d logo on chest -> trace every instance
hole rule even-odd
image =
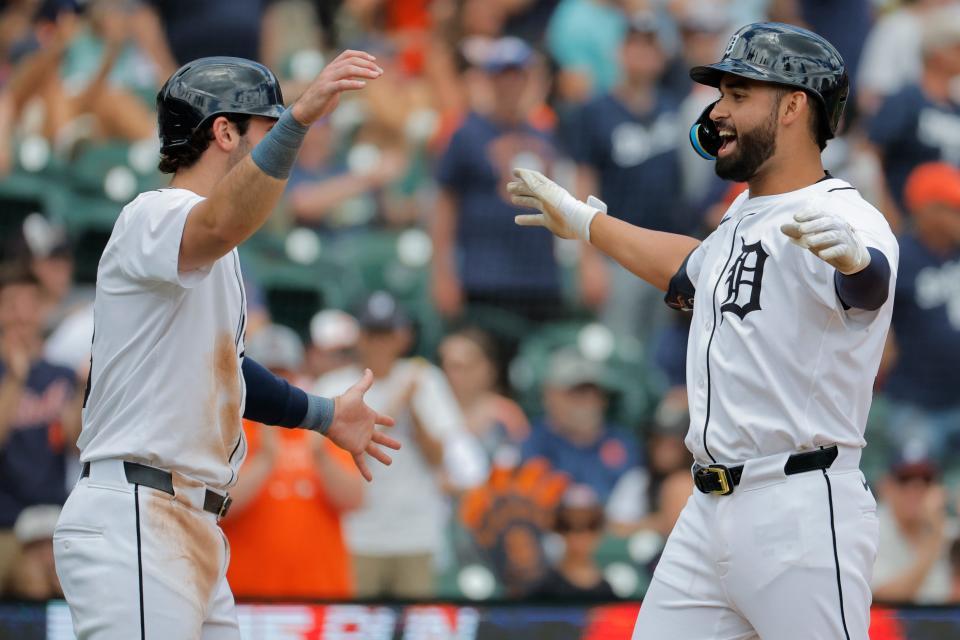
[[[721,313],[730,311],[735,314],[742,320],[748,313],[761,309],[760,297],[764,264],[768,255],[761,245],[760,241],[747,245],[741,236],[741,251],[729,269],[726,276],[727,294],[720,308]]]

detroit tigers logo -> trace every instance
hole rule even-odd
[[[731,38],[722,56],[724,59],[728,57],[733,50],[740,37],[740,33],[735,33]]]
[[[721,313],[729,311],[735,314],[742,320],[748,313],[761,309],[760,296],[764,264],[768,255],[761,245],[760,241],[747,245],[741,236],[741,252],[730,267],[725,282],[727,286],[727,295],[720,309]]]

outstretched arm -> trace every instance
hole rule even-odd
[[[697,239],[682,235],[656,231],[632,225],[615,217],[604,215],[595,217],[591,226],[591,244],[610,256],[625,268],[644,280],[661,290],[666,291],[670,281],[685,259],[700,244]]]
[[[539,214],[516,216],[516,223],[522,226],[543,226],[561,238],[585,240],[639,277],[666,292],[670,281],[685,259],[700,243],[692,237],[644,229],[606,215],[606,205],[591,196],[586,203],[577,200],[561,187],[538,172],[524,169],[514,169],[516,179],[506,186],[515,204],[540,210]]]
[[[181,272],[194,271],[214,262],[252,235],[267,219],[280,199],[301,143],[310,125],[334,110],[343,91],[362,89],[366,79],[376,79],[382,72],[369,53],[347,50],[326,67],[291,108],[287,110],[261,142],[217,183],[209,197],[196,205],[190,212],[183,231],[178,266]],[[217,126],[228,127],[226,119],[214,120],[215,136]]]
[[[400,443],[376,429],[376,425],[393,426],[393,419],[378,413],[364,403],[363,396],[372,384],[374,375],[367,369],[362,379],[343,394],[332,399],[311,395],[292,385],[249,358],[244,358],[242,369],[247,392],[243,417],[268,425],[310,429],[324,434],[336,445],[352,454],[357,467],[368,481],[373,478],[362,454],[367,453],[386,466],[392,463],[391,458],[382,450],[381,446],[396,450],[400,449]]]

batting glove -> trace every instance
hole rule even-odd
[[[865,246],[851,225],[838,216],[817,211],[808,210],[794,215],[794,222],[782,225],[780,230],[796,244],[807,249],[845,275],[850,275],[861,271],[869,265],[871,258]]]
[[[541,214],[524,214],[515,217],[515,224],[522,226],[540,226],[546,228],[559,237],[567,239],[579,238],[590,242],[590,226],[594,217],[600,213],[606,214],[606,204],[593,196],[588,197],[587,203],[581,202],[560,186],[537,171],[517,168],[512,173],[518,179],[508,183],[507,190],[511,195],[514,204],[539,210]]]

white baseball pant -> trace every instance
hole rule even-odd
[[[667,542],[636,623],[632,640],[867,640],[871,600],[870,582],[878,545],[876,503],[859,468],[860,450],[842,447],[831,468],[786,476],[784,470],[787,453],[746,462],[740,484],[729,496],[710,495],[694,490]]]
[[[64,506],[54,534],[55,565],[71,612],[77,640],[195,640],[240,640],[233,596],[225,577],[230,552],[215,515],[202,510],[205,487],[174,474],[175,497],[156,489],[128,484],[121,460],[92,461],[88,478],[81,478]]]

